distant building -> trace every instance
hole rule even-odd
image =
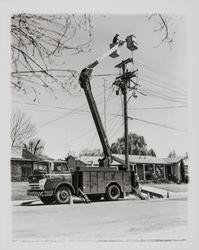
[[[140,181],[148,181],[152,180],[156,177],[160,177],[171,181],[180,182],[187,182],[188,169],[188,165],[184,164],[185,157],[162,158],[150,156],[138,155],[129,155],[129,160],[130,168],[135,171],[138,175]],[[97,167],[99,166],[98,159],[101,157],[95,156],[81,156],[79,159],[87,165],[87,166],[92,167]],[[115,167],[120,168],[121,164],[115,161],[111,162],[111,167]],[[115,154],[115,156],[124,161],[125,160],[125,156],[121,154]]]
[[[168,166],[169,167],[171,168],[170,173],[175,181],[184,182],[188,182],[188,157],[182,157],[178,156],[176,157],[166,158],[164,159]]]
[[[182,157],[162,158],[150,156],[138,155],[129,155],[129,159],[130,169],[135,171],[138,176],[140,181],[152,181],[156,178],[161,178],[167,180],[178,182],[188,182],[188,157]],[[33,174],[33,163],[38,162],[44,160],[49,160],[53,161],[53,159],[46,156],[40,158],[32,154],[32,153],[25,149],[17,147],[13,147],[11,151],[11,182],[23,181],[27,181],[29,176]],[[68,167],[71,171],[75,171],[77,168],[86,167],[99,167],[98,159],[103,157],[97,156],[81,156],[77,159],[78,158],[72,156],[68,156],[65,160]],[[118,169],[122,169],[122,165],[116,161],[114,159],[110,167]],[[123,161],[125,160],[125,156],[121,154],[113,154],[115,156]]]
[[[76,167],[85,167],[87,165],[86,162],[81,161],[81,159],[77,159],[76,157],[69,155],[66,159],[67,165],[70,170],[74,171],[78,168]]]
[[[33,165],[33,163],[41,159],[37,157],[27,150],[21,147],[12,147],[11,150],[11,181],[14,182],[27,181],[29,176],[32,175]]]
[[[80,155],[79,160],[82,162],[86,164],[86,166],[91,167],[99,167],[99,164],[98,160],[104,157],[100,156],[81,156]],[[111,162],[111,167],[113,167],[118,168],[121,164],[113,160],[112,164]]]

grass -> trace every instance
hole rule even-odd
[[[12,182],[11,185],[11,200],[15,201],[16,200],[25,200],[30,199],[30,196],[27,196],[28,182]],[[31,199],[34,199],[38,197],[32,197],[31,195]]]
[[[171,192],[187,192],[188,190],[188,184],[184,184],[183,182],[183,184],[169,183],[170,184],[164,183],[160,184],[150,183],[151,184],[146,184],[147,187],[147,185],[152,187],[157,188],[163,189]]]

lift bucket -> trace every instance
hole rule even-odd
[[[119,49],[115,50],[112,54],[111,52],[110,57],[115,58],[119,56],[120,56]],[[110,44],[110,49],[114,47],[114,46],[117,44],[114,43]]]
[[[138,50],[138,44],[137,44],[135,36],[131,35],[127,37],[126,40],[127,44],[127,48],[132,51],[136,50],[137,48]]]

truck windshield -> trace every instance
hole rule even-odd
[[[46,163],[37,163],[33,165],[33,173],[35,174],[39,173],[46,174],[48,173],[48,167]]]

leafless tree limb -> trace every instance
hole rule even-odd
[[[42,153],[44,149],[44,144],[43,140],[36,138],[32,138],[34,139],[31,139],[28,143],[24,144],[24,148],[31,152],[34,155],[40,156]]]
[[[30,118],[27,117],[25,113],[20,111],[21,110],[16,110],[12,113],[11,122],[11,145],[14,146],[18,146],[22,145],[35,134],[36,131],[35,124],[31,122]]]
[[[151,14],[148,18],[149,21],[153,19],[151,18],[156,18],[158,22],[158,28],[156,28],[155,27],[154,32],[159,32],[163,35],[159,44],[155,46],[156,48],[160,46],[165,42],[169,42],[168,43],[170,46],[174,38],[175,32],[173,32],[171,31],[171,27],[169,26],[170,18],[168,16],[161,14]]]
[[[34,82],[38,82],[41,87],[53,92],[53,89],[44,81],[43,76],[45,75],[57,84],[58,84],[66,91],[71,91],[67,86],[71,86],[71,78],[66,77],[67,81],[62,81],[48,71],[57,60],[57,58],[63,57],[67,59],[67,55],[78,54],[78,53],[87,52],[90,50],[93,39],[92,31],[93,25],[92,26],[91,16],[86,14],[77,16],[73,14],[59,15],[38,15],[22,13],[20,14],[16,14],[11,17],[11,33],[12,71],[12,79],[11,84],[15,91],[19,92],[31,87],[36,91],[36,87],[26,83],[34,76]],[[31,71],[30,75],[22,78],[20,71]],[[76,41],[72,38],[81,33],[82,40]],[[15,73],[13,78],[13,72]],[[40,77],[42,73],[43,77]]]

